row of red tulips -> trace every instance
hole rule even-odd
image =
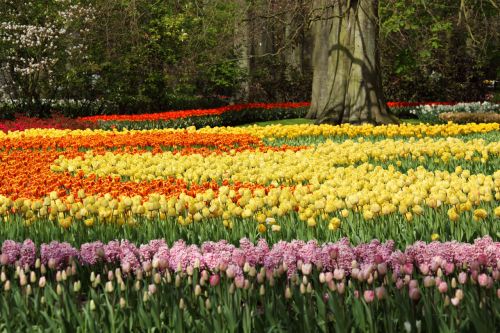
[[[82,129],[95,127],[96,122],[117,121],[147,121],[180,119],[192,117],[220,115],[229,112],[235,112],[252,109],[291,109],[308,107],[310,102],[301,102],[299,103],[256,103],[231,105],[218,108],[208,109],[173,111],[169,111],[149,114],[129,115],[101,115],[74,119],[63,116],[57,113],[53,114],[51,118],[44,119],[21,116],[17,116],[15,120],[0,121],[0,131],[20,131],[33,128],[75,129]],[[452,105],[457,103],[451,102],[387,102],[388,108],[399,108],[416,106],[421,105]]]

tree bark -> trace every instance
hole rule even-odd
[[[307,118],[316,119],[316,123],[330,123],[334,124],[349,123],[397,123],[397,118],[388,114],[382,88],[380,68],[380,57],[378,45],[378,0],[314,0],[314,8],[317,15],[312,27],[312,32],[314,40],[313,53],[313,71],[312,102]]]

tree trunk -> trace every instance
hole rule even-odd
[[[313,55],[313,71],[312,102],[307,118],[316,119],[316,123],[330,123],[334,124],[347,123],[392,123],[397,122],[397,118],[388,114],[382,88],[380,68],[380,58],[378,46],[378,0],[314,0],[315,12],[319,14],[312,26],[312,32],[314,40]]]

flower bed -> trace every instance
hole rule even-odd
[[[36,327],[79,327],[88,331],[106,329],[119,331],[176,330],[270,330],[274,327],[307,331],[400,331],[435,330],[494,331],[499,324],[495,316],[500,306],[499,240],[500,160],[500,124],[449,124],[433,125],[310,125],[230,127],[122,131],[34,129],[0,134],[0,239],[4,240],[0,250],[1,326],[10,331],[28,331]]]
[[[108,321],[109,325],[133,329],[197,329],[230,325],[235,330],[268,327],[269,317],[279,310],[275,322],[294,330],[298,325],[306,331],[319,330],[332,327],[339,331],[390,325],[397,330],[426,329],[445,325],[452,329],[476,330],[495,329],[497,321],[494,317],[487,320],[489,311],[498,311],[500,294],[500,244],[485,236],[471,244],[452,242],[415,243],[403,252],[395,250],[392,242],[382,243],[377,241],[352,247],[346,239],[339,242],[320,245],[313,241],[280,242],[271,247],[262,239],[256,245],[245,239],[236,247],[224,241],[203,243],[199,248],[179,241],[170,247],[162,240],[153,240],[138,247],[128,241],[98,242],[82,244],[79,250],[66,243],[42,244],[39,251],[30,239],[20,243],[4,240],[0,261],[3,266],[0,278],[3,283],[2,297],[5,301],[0,317],[4,323],[24,312],[25,322],[50,327],[78,322],[80,327],[95,328]],[[30,307],[44,313],[59,312],[57,317],[30,315]],[[6,327],[13,329],[26,329],[24,321],[13,320]],[[384,311],[399,311],[396,325]],[[433,312],[447,313],[447,319],[431,316]],[[468,310],[478,307],[477,300],[484,311],[474,312]]]

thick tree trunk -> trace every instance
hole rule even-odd
[[[388,114],[382,89],[380,70],[380,58],[378,46],[378,0],[315,0],[314,4],[320,16],[313,24],[312,31],[314,37],[312,103],[307,118],[316,119],[316,123],[392,123],[397,122],[396,118]]]

